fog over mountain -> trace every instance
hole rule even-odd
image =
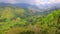
[[[60,0],[0,0],[0,6],[7,6],[7,5],[20,7],[25,8],[32,9],[43,12],[44,11],[48,11],[58,9],[60,9]]]
[[[38,5],[43,4],[47,4],[56,3],[60,3],[60,0],[0,0],[0,4],[1,2],[4,3],[9,3],[13,4],[20,3],[25,3]]]

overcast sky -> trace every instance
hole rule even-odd
[[[0,0],[0,4],[1,2],[14,4],[17,3],[26,3],[39,5],[41,4],[45,4],[56,3],[60,3],[60,0]]]

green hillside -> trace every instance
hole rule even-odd
[[[14,7],[15,8],[10,7],[6,7],[2,8],[0,6],[0,34],[60,34],[60,10],[54,10],[50,12],[52,13],[50,13],[46,16],[42,16],[45,14],[41,15],[42,14],[35,15],[33,14],[33,10],[26,9]]]

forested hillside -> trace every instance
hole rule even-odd
[[[43,12],[43,14],[36,14],[38,15],[34,14],[34,11],[32,10],[21,8],[13,7],[15,8],[9,7],[0,7],[0,34],[60,34],[60,10],[52,10],[50,14],[49,12],[48,16],[47,13],[45,16]]]

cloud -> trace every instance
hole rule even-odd
[[[35,1],[33,0],[0,0],[0,2],[9,3],[13,4],[16,3],[31,3],[31,4]]]
[[[1,0],[3,1],[0,0],[1,2],[8,3],[13,3],[11,4],[15,3],[18,3],[20,1],[16,0]]]
[[[40,2],[41,4],[45,4],[56,3],[60,3],[60,0],[44,0],[46,1],[42,0]]]
[[[9,3],[13,4],[18,3],[26,3],[39,5],[41,4],[45,4],[56,3],[60,3],[60,0],[0,0],[0,2]]]

